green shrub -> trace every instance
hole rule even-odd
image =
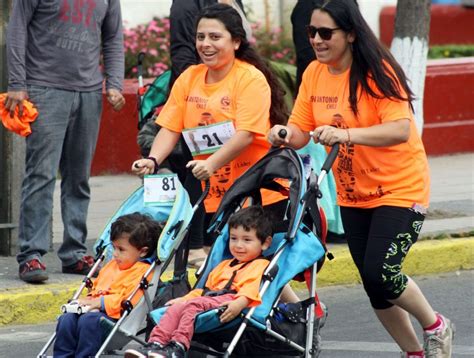
[[[430,47],[428,54],[428,58],[431,59],[452,58],[461,57],[469,57],[474,56],[474,44],[469,45],[439,45]]]

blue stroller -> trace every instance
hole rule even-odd
[[[222,325],[219,320],[219,309],[203,312],[196,317],[194,336],[190,351],[200,351],[213,356],[269,357],[282,356],[317,357],[319,353],[314,344],[314,337],[318,334],[319,325],[315,323],[316,276],[319,264],[324,259],[326,250],[321,238],[323,225],[317,202],[321,195],[319,185],[329,171],[337,154],[338,146],[334,146],[324,164],[319,179],[312,170],[306,180],[303,163],[297,153],[289,148],[275,148],[237,179],[225,195],[210,225],[209,231],[218,236],[196,284],[196,288],[203,288],[211,270],[223,260],[231,257],[228,247],[228,220],[232,214],[244,205],[247,200],[254,204],[261,204],[260,188],[283,192],[287,191],[289,195],[289,206],[287,210],[287,219],[281,218],[280,228],[275,231],[271,247],[262,254],[271,260],[262,278],[260,293],[262,302],[259,306],[244,310],[241,317]],[[291,280],[305,271],[309,272],[310,279],[309,290],[310,298],[293,305],[289,311],[278,300],[284,286]],[[150,315],[155,324],[159,322],[167,307],[163,307],[154,311]],[[289,190],[282,185],[279,179],[286,179],[289,183]]]
[[[73,296],[71,300],[78,299],[85,287],[92,287],[92,278],[102,263],[109,261],[112,257],[113,247],[110,240],[111,224],[120,216],[135,212],[147,214],[157,221],[166,223],[157,244],[156,255],[148,270],[143,276],[140,283],[126,301],[122,302],[122,315],[116,323],[103,318],[101,323],[102,331],[97,334],[103,334],[104,340],[102,346],[95,356],[98,357],[105,353],[110,353],[123,348],[131,339],[145,345],[144,340],[137,336],[142,333],[147,314],[153,309],[152,302],[159,286],[161,276],[171,262],[187,235],[190,222],[194,213],[207,194],[210,185],[206,182],[206,189],[194,207],[191,206],[188,194],[181,184],[176,186],[176,196],[173,202],[160,204],[155,206],[144,206],[144,186],[138,188],[120,207],[108,223],[94,246],[97,257],[95,264]],[[57,334],[53,334],[37,357],[46,357],[46,353],[54,341]],[[134,296],[140,292],[144,294],[135,306],[131,303]]]

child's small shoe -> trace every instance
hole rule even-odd
[[[151,343],[146,345],[146,346],[138,348],[139,349],[129,349],[124,352],[124,358],[145,358],[149,357],[152,352],[157,352],[160,350],[164,350],[165,348],[164,346],[157,342],[153,342]],[[158,357],[166,357],[166,354],[162,356],[161,355],[155,356]]]
[[[170,352],[169,354],[170,345],[163,346],[160,343],[154,342],[152,346],[148,348],[148,353],[147,357],[150,358],[164,358],[171,357]]]
[[[165,348],[160,351],[152,352],[154,353],[150,352],[149,351],[148,358],[184,358],[186,355],[186,350],[184,346],[180,343],[179,342],[171,341]]]

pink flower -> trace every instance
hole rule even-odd
[[[138,52],[143,51],[147,53],[144,63],[144,73],[148,76],[157,76],[170,68],[169,41],[169,18],[155,18],[146,24],[130,27],[124,22],[124,47],[126,66],[126,77],[137,77],[136,60]],[[256,48],[261,55],[266,58],[291,64],[295,64],[295,53],[292,41],[285,37],[280,27],[273,28],[269,31],[265,31],[265,26],[260,22],[250,23],[253,31],[252,36],[249,42],[252,46]]]

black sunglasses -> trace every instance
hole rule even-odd
[[[306,28],[307,33],[310,39],[315,38],[316,34],[319,33],[320,38],[323,40],[327,41],[331,39],[332,35],[335,30],[339,30],[341,28],[332,28],[322,27],[318,28],[314,26],[310,25],[307,25]]]

